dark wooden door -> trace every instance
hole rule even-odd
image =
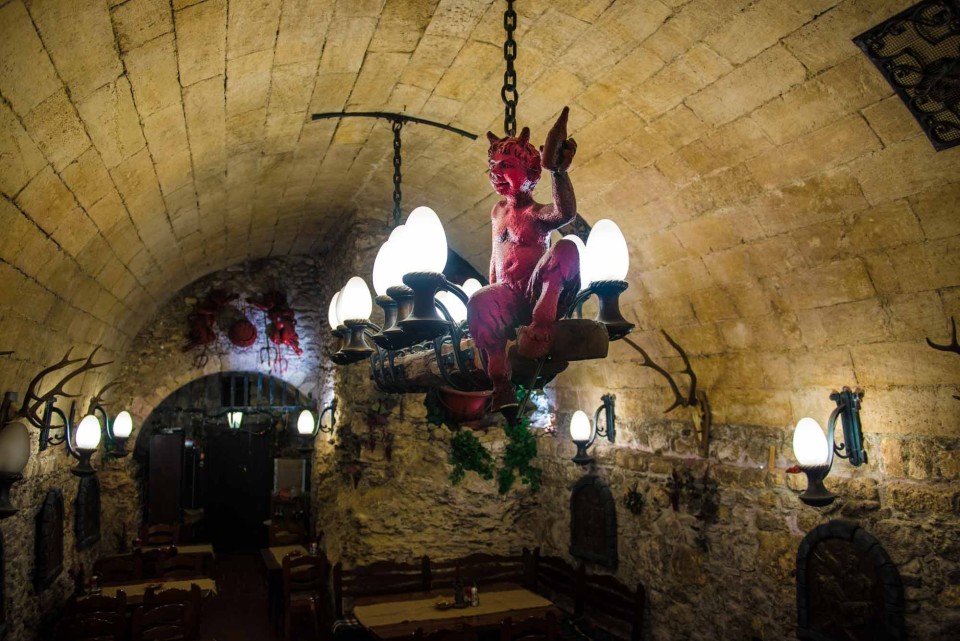
[[[156,434],[151,436],[149,451],[148,495],[147,523],[175,523],[181,521],[181,493],[183,442],[182,432],[174,434]]]
[[[241,431],[223,431],[210,437],[207,442],[204,469],[206,480],[205,510],[208,530],[217,549],[230,550],[250,550],[264,547],[266,543],[266,529],[263,522],[268,518],[272,471],[270,467],[270,444],[267,438]]]

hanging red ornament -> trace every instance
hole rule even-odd
[[[234,345],[244,348],[253,345],[257,338],[258,332],[255,326],[248,319],[244,317],[232,324],[228,331],[228,338]]]

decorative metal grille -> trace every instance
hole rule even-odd
[[[854,41],[871,59],[913,114],[937,151],[960,145],[960,0],[925,0],[856,37]]]

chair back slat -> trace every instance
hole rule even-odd
[[[156,564],[156,572],[158,577],[167,579],[172,578],[195,578],[203,576],[203,555],[199,554],[177,554],[164,559],[158,560]]]
[[[190,603],[167,603],[162,605],[150,606],[141,606],[134,611],[132,623],[132,641],[170,641],[195,638],[194,610]]]
[[[423,557],[419,563],[403,563],[392,561],[379,561],[368,565],[345,569],[340,561],[333,568],[333,581],[334,607],[337,618],[343,618],[345,610],[345,601],[351,601],[357,597],[404,592],[430,591],[430,573],[429,558]]]
[[[98,612],[91,614],[82,614],[75,616],[68,616],[61,620],[58,628],[57,641],[123,641],[126,628],[126,621],[124,615],[113,612]]]
[[[147,546],[159,546],[176,545],[180,543],[180,523],[157,523],[144,526],[141,531],[141,537],[142,545]]]
[[[65,611],[65,616],[69,617],[74,616],[82,616],[106,613],[125,615],[127,602],[126,593],[122,590],[118,590],[115,597],[109,597],[100,595],[83,597],[68,601]]]
[[[144,595],[144,606],[153,607],[166,604],[182,604],[188,606],[190,610],[189,618],[192,624],[192,633],[194,637],[199,636],[201,619],[202,597],[202,591],[198,585],[193,583],[189,590],[177,588],[167,588],[158,591],[151,587],[147,589]]]
[[[524,583],[526,578],[523,555],[496,555],[485,553],[475,553],[459,559],[451,559],[439,561],[431,561],[430,568],[430,583],[431,589],[445,589],[451,587],[458,577],[465,581],[473,581],[481,585],[497,583]]]

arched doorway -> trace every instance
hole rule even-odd
[[[234,551],[264,547],[266,540],[266,521],[270,519],[277,470],[288,470],[292,464],[303,470],[300,483],[292,491],[307,494],[309,474],[299,451],[295,430],[296,418],[303,409],[315,409],[313,400],[282,379],[256,372],[222,372],[196,379],[171,394],[152,411],[138,437],[134,455],[141,464],[145,502],[144,518],[147,523],[181,522],[186,535],[210,540],[219,550]]]

